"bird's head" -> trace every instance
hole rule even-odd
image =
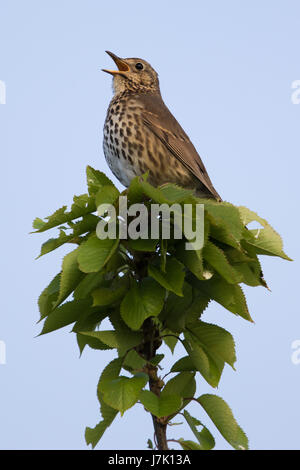
[[[113,83],[114,93],[118,94],[126,91],[130,91],[138,93],[159,93],[159,84],[158,75],[147,61],[137,58],[121,58],[109,51],[106,51],[114,61],[118,68],[118,70],[101,69],[104,71],[113,75]]]

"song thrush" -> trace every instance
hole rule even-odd
[[[161,96],[159,85],[158,75],[147,61],[136,58],[129,58],[123,59],[110,52],[106,51],[114,61],[119,70],[102,70],[113,75],[113,83],[114,95],[109,106],[104,127],[104,134],[103,147],[106,160],[111,170],[124,186],[128,187],[133,177],[149,172],[148,182],[156,186],[171,182],[187,188],[195,189],[197,196],[222,200],[213,186],[202,161],[191,141],[164,103]]]

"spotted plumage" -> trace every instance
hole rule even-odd
[[[111,170],[124,186],[128,187],[133,177],[149,172],[148,182],[156,186],[166,183],[176,183],[184,187],[194,189],[199,196],[222,200],[213,186],[202,161],[195,148],[186,134],[164,103],[160,93],[158,77],[153,68],[144,60],[135,58],[121,59],[108,51],[118,67],[118,71],[104,70],[113,75],[114,96],[109,106],[104,126],[104,134],[103,145],[105,158]]]

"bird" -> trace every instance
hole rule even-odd
[[[113,97],[108,108],[103,131],[103,151],[108,165],[115,176],[125,187],[129,186],[132,179],[148,172],[148,182],[156,187],[169,183],[174,183],[184,188],[195,190],[196,196],[221,201],[221,197],[213,186],[205,167],[197,151],[187,135],[165,104],[161,95],[158,74],[147,61],[139,58],[121,58],[109,51],[105,51],[116,64],[118,70],[101,69],[105,72],[113,76]]]

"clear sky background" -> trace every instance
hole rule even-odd
[[[238,357],[236,373],[227,366],[217,391],[231,406],[237,419],[248,435],[252,449],[300,449],[299,420],[300,365],[293,364],[291,343],[300,338],[299,285],[299,209],[300,105],[291,104],[292,82],[300,79],[299,45],[300,41],[300,1],[252,0],[137,1],[55,0],[0,0],[0,79],[6,83],[6,105],[0,104],[1,203],[1,282],[0,339],[7,344],[7,364],[0,367],[0,449],[85,449],[84,427],[96,425],[100,417],[96,395],[98,376],[112,353],[86,350],[80,359],[75,337],[68,328],[37,338],[40,328],[36,300],[41,291],[59,270],[61,257],[69,251],[68,247],[34,261],[47,235],[29,235],[33,218],[46,216],[65,203],[70,203],[73,195],[86,192],[85,168],[88,164],[110,174],[102,152],[102,128],[111,94],[111,77],[101,72],[102,67],[112,67],[111,59],[103,52],[108,49],[123,57],[140,57],[149,61],[159,73],[163,97],[196,146],[218,191],[225,200],[251,208],[267,219],[282,235],[287,253],[294,259],[293,263],[274,258],[262,258],[265,276],[272,291],[261,288],[245,288],[254,324],[250,324],[212,303],[204,316],[205,321],[214,322],[228,329],[235,337]],[[117,419],[100,442],[99,449],[143,449],[153,434],[151,418],[139,406]],[[229,448],[200,407],[193,404],[190,409],[217,436],[217,449]],[[169,437],[193,438],[186,425],[170,428]],[[198,378],[199,393],[214,392],[202,379]],[[173,363],[181,352],[180,348],[174,358],[168,356],[163,365]]]

